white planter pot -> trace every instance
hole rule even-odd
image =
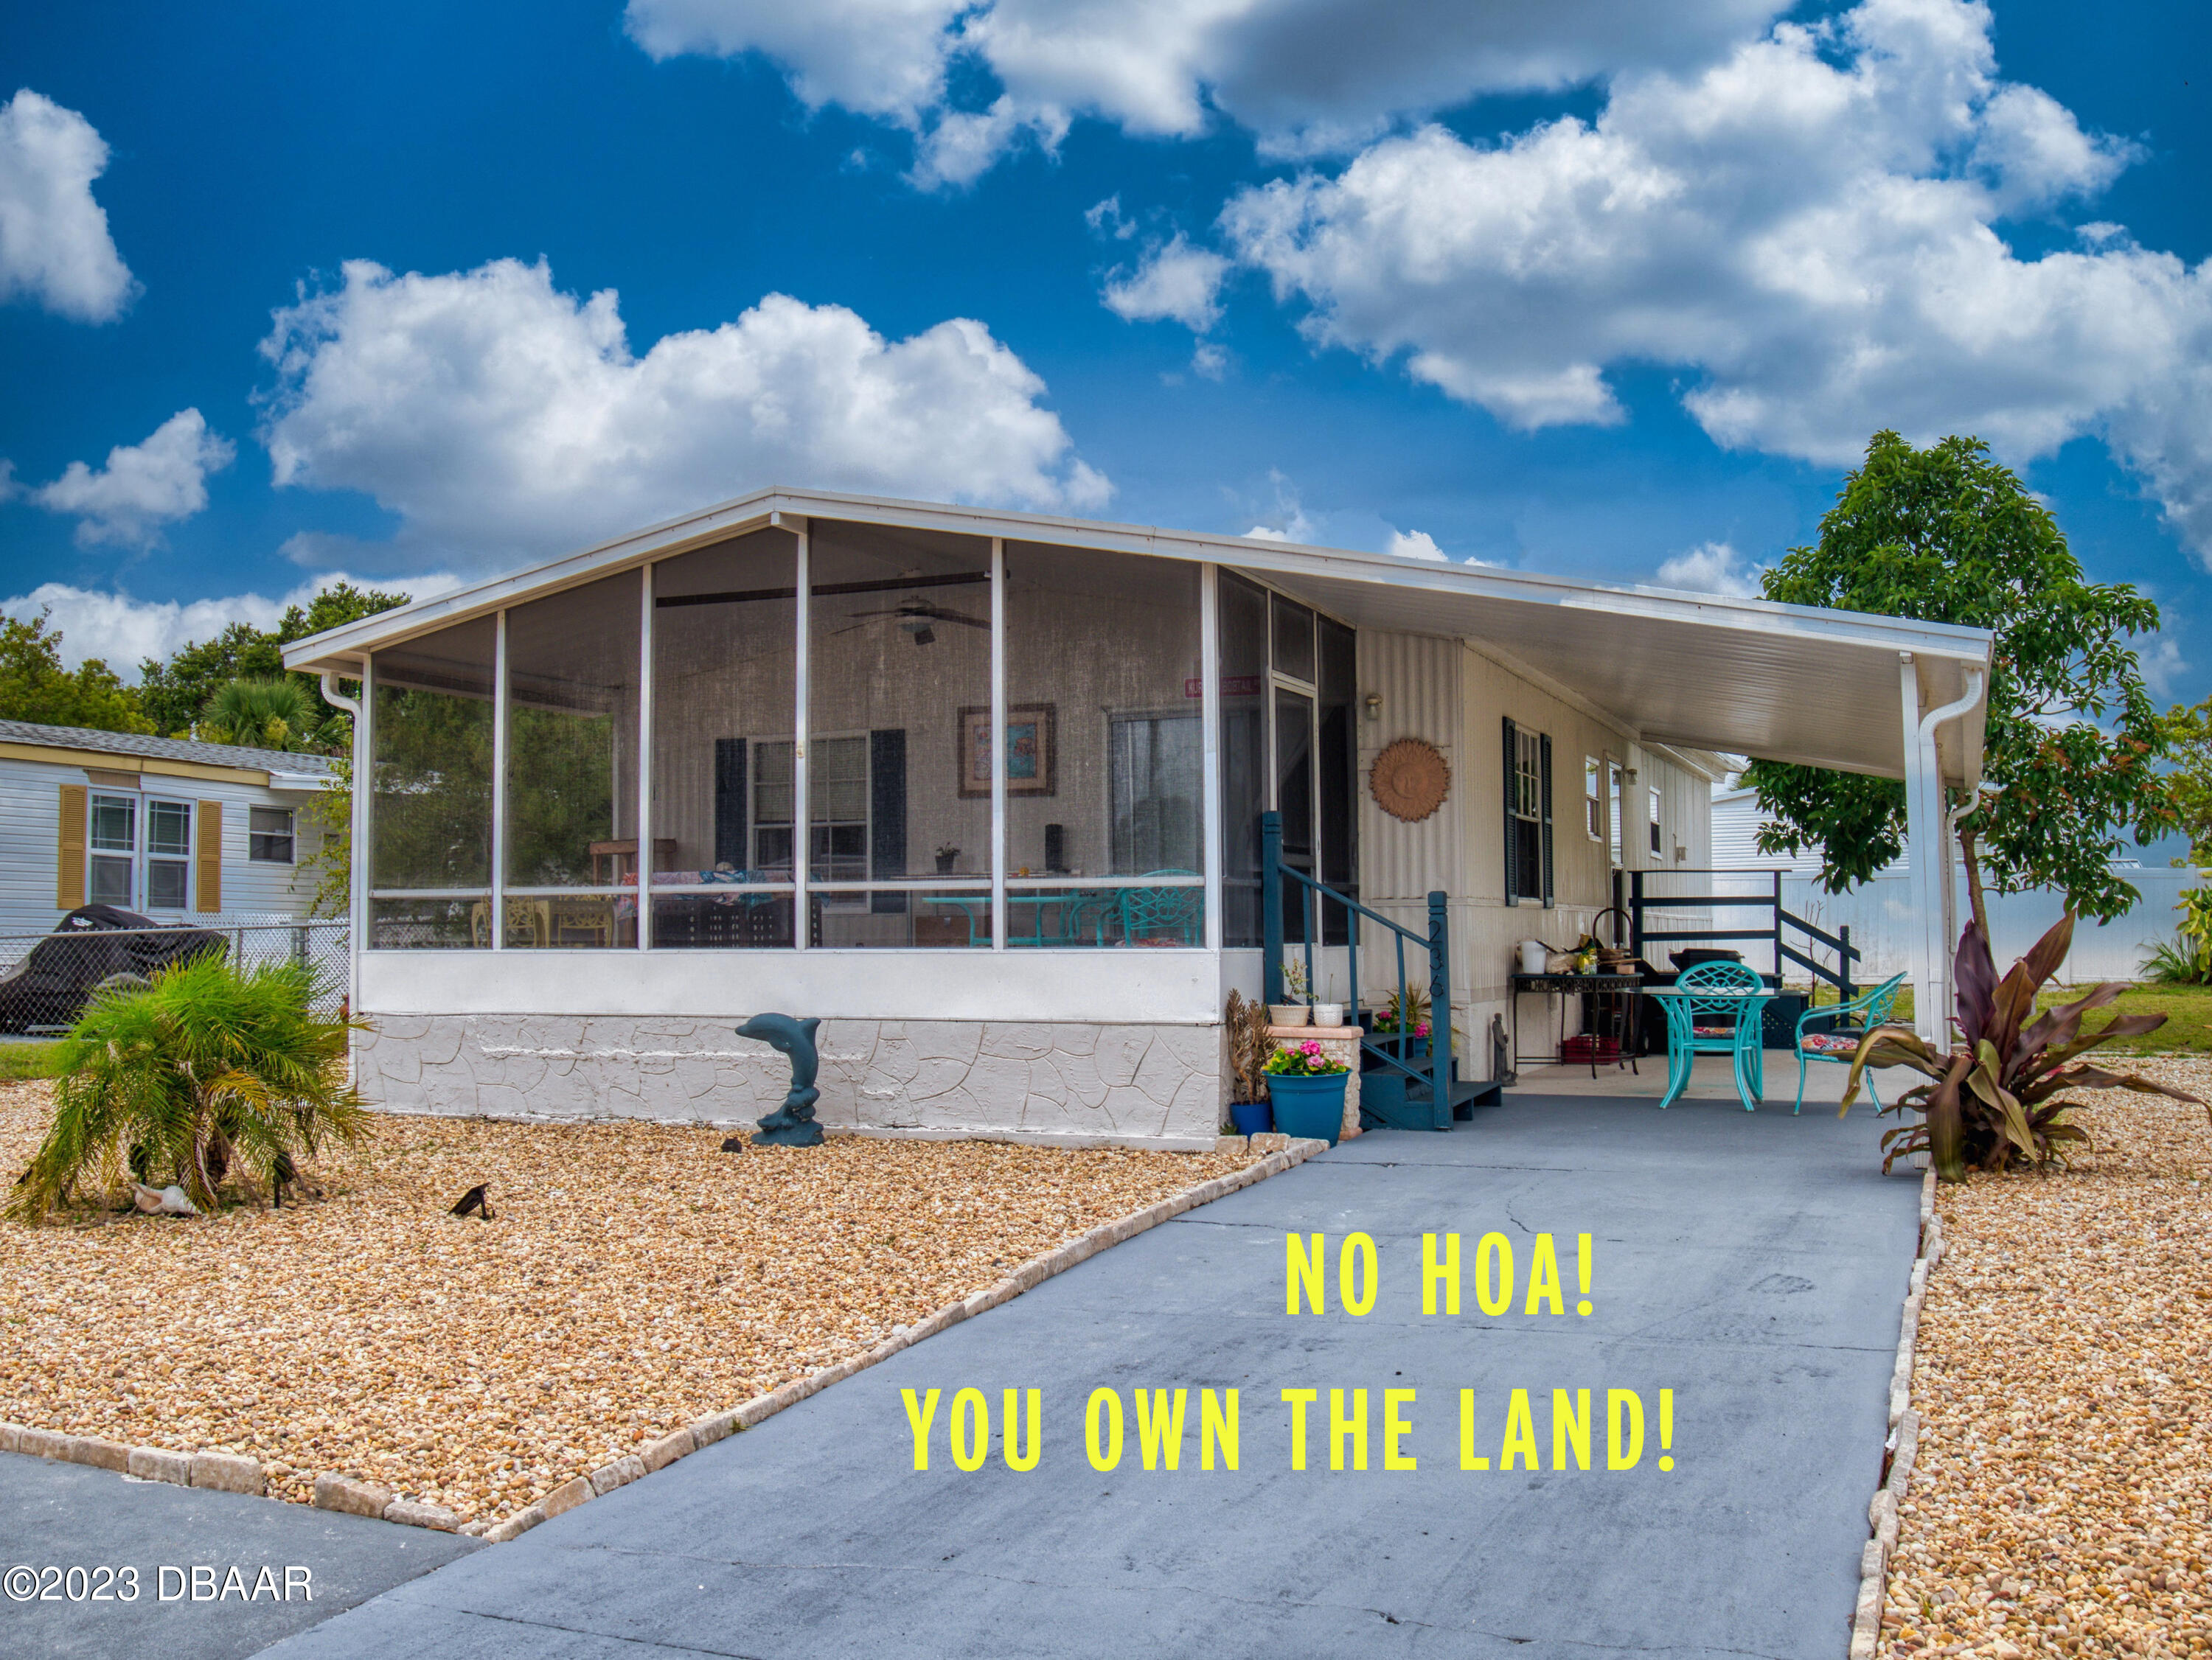
[[[1317,1003],[1312,1006],[1312,1024],[1318,1027],[1340,1027],[1344,1024],[1345,1007],[1342,1003]]]
[[[1270,1004],[1268,1008],[1271,1024],[1279,1027],[1302,1027],[1307,1024],[1311,1010],[1305,1004]]]

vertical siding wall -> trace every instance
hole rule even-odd
[[[1701,774],[1629,741],[1620,732],[1458,641],[1364,631],[1359,634],[1360,878],[1364,902],[1419,934],[1426,931],[1426,894],[1437,888],[1449,894],[1454,1022],[1459,1031],[1463,1075],[1490,1076],[1492,1015],[1504,1015],[1510,1029],[1510,976],[1518,941],[1532,936],[1563,948],[1587,931],[1613,897],[1609,839],[1589,836],[1583,800],[1585,757],[1636,769],[1638,779],[1624,794],[1623,866],[1671,866],[1678,842],[1692,864],[1710,862],[1710,782]],[[1555,905],[1507,904],[1504,890],[1504,718],[1552,739]],[[1383,747],[1404,736],[1435,743],[1450,766],[1451,788],[1445,804],[1428,820],[1409,826],[1381,811],[1366,785],[1367,770]],[[1395,979],[1395,956],[1387,934],[1370,924],[1361,934],[1363,993],[1375,1003]],[[1523,1046],[1547,1051],[1559,1027],[1557,1001],[1528,997],[1521,1008]],[[1662,854],[1648,855],[1646,791],[1655,784],[1662,790]],[[1366,720],[1364,700],[1370,693],[1382,698],[1380,720]],[[1408,972],[1425,979],[1417,952]]]

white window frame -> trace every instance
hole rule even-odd
[[[86,896],[88,903],[116,904],[116,900],[94,897],[94,869],[98,863],[121,864],[125,875],[125,893],[117,908],[136,911],[141,887],[139,863],[143,839],[138,795],[95,790],[88,797],[87,824],[87,871]],[[130,827],[126,847],[102,847],[96,839],[99,808],[104,802],[123,807]]]
[[[180,913],[191,910],[193,898],[194,856],[197,850],[196,804],[190,800],[149,795],[143,797],[140,817],[141,869],[138,889],[143,903],[139,908],[150,914],[156,912]],[[157,851],[153,845],[153,827],[156,809],[162,808],[179,809],[185,829],[183,852]],[[182,868],[182,897],[179,903],[155,905],[153,877],[156,866]]]
[[[1591,842],[1602,844],[1607,839],[1605,833],[1606,815],[1604,762],[1600,757],[1586,755],[1584,769],[1584,792],[1586,831]]]
[[[1545,733],[1515,723],[1515,790],[1511,809],[1516,824],[1526,823],[1534,826],[1534,860],[1522,859],[1516,850],[1516,871],[1521,890],[1515,900],[1545,902],[1542,861],[1544,804],[1542,751]]]
[[[247,809],[248,863],[294,867],[297,864],[297,809],[289,807],[250,803]],[[254,816],[260,814],[282,814],[286,826],[281,835],[287,851],[283,858],[264,857],[256,850],[258,844],[272,837],[274,833],[254,828]]]
[[[1648,788],[1648,839],[1650,853],[1656,857],[1663,857],[1664,842],[1662,829],[1662,797],[1661,787],[1654,784]]]

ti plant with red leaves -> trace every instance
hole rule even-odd
[[[1884,1134],[1885,1172],[1899,1156],[1926,1151],[1942,1181],[1963,1181],[1968,1170],[2000,1171],[2015,1164],[2041,1166],[2059,1154],[2064,1142],[2088,1143],[2087,1132],[2064,1121],[2069,1090],[2122,1088],[2203,1104],[2199,1098],[2136,1075],[2114,1073],[2076,1059],[2112,1039],[2145,1034],[2165,1024],[2164,1014],[2118,1016],[2090,1034],[2081,1032],[2085,1015],[2115,1001],[2129,987],[2121,982],[2101,984],[2075,1002],[2036,1014],[2036,996],[2067,955],[2075,921],[2070,911],[2000,979],[1981,926],[1970,923],[1961,937],[1954,963],[1957,1011],[1949,1051],[1941,1052],[1905,1026],[1888,1024],[1868,1032],[1854,1060],[1842,1105],[1848,1112],[1867,1067],[1907,1066],[1930,1080],[1906,1092],[1883,1112],[1917,1109],[1923,1117]]]

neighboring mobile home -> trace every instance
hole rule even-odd
[[[1909,778],[1915,833],[1942,834],[1935,785],[1978,773],[1986,632],[1725,598],[1602,587],[1466,566],[1070,519],[772,489],[479,586],[380,615],[287,647],[288,665],[362,682],[356,830],[355,1007],[378,1027],[356,1051],[360,1085],[374,1101],[407,1110],[751,1120],[781,1100],[783,1060],[731,1028],[762,1009],[823,1017],[821,1120],[856,1130],[1211,1144],[1228,1090],[1220,1021],[1227,992],[1262,989],[1262,815],[1280,814],[1282,862],[1427,937],[1432,892],[1443,894],[1452,1011],[1473,1075],[1486,1075],[1489,1015],[1505,1008],[1515,942],[1568,942],[1613,901],[1617,870],[1710,863],[1710,791],[1726,750]],[[1322,923],[1322,993],[1341,986],[1347,966],[1341,910]],[[1391,938],[1370,922],[1358,936],[1370,996]]]
[[[111,905],[167,922],[224,920],[283,921],[304,916],[316,882],[302,868],[320,842],[306,806],[330,785],[334,764],[323,756],[0,720],[0,938],[45,933],[70,910],[89,902]]]

